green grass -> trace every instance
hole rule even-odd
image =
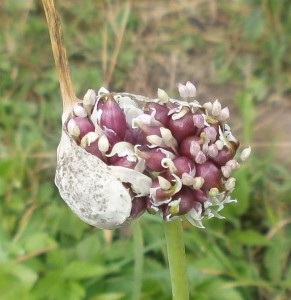
[[[211,1],[147,1],[134,1],[126,9],[126,1],[68,1],[59,1],[58,5],[64,28],[65,39],[75,90],[81,98],[88,88],[97,88],[104,83],[113,90],[144,94],[154,96],[158,87],[165,89],[172,95],[177,95],[175,82],[196,81],[201,101],[213,100],[216,95],[224,105],[230,105],[235,113],[232,120],[242,144],[253,146],[253,154],[249,162],[236,172],[237,186],[235,193],[238,203],[229,205],[223,212],[225,220],[205,220],[206,229],[202,230],[185,225],[184,230],[191,295],[191,299],[205,300],[232,299],[288,300],[291,296],[290,237],[291,182],[289,158],[280,154],[280,145],[291,141],[274,139],[265,141],[266,147],[259,147],[258,139],[264,140],[260,125],[261,108],[274,104],[285,105],[291,91],[291,3],[287,0]],[[89,227],[74,216],[61,199],[54,184],[55,154],[60,135],[60,120],[61,106],[59,86],[53,60],[45,17],[39,1],[6,1],[1,4],[0,17],[1,32],[0,39],[0,229],[0,295],[3,300],[24,299],[80,299],[101,300],[132,299],[132,293],[139,294],[136,286],[142,285],[141,299],[171,299],[171,289],[167,263],[163,226],[157,217],[146,215],[139,220],[143,237],[132,237],[132,230],[129,226],[112,232],[106,232]],[[285,115],[279,115],[276,122],[285,122],[289,117],[287,110]],[[143,251],[143,263],[134,259],[139,258],[138,251]],[[272,121],[266,125],[265,132],[272,128]],[[122,32],[122,23],[126,24],[126,31]]]

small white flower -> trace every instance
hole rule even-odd
[[[248,148],[245,148],[242,152],[240,156],[241,161],[245,161],[250,155],[251,151],[251,147],[246,147]]]
[[[80,117],[84,118],[87,117],[88,114],[85,108],[78,104],[76,105],[74,105],[73,110],[74,115]]]
[[[229,117],[229,111],[228,107],[224,107],[226,108],[223,108],[220,112],[218,116],[218,120],[222,122],[225,122]]]
[[[205,179],[203,177],[199,176],[197,177],[195,177],[193,181],[193,187],[195,190],[199,190],[203,185],[205,181]]]
[[[169,101],[169,97],[167,93],[162,89],[158,88],[157,95],[158,95],[158,99],[161,100],[158,102],[165,104],[163,103],[167,103]]]
[[[235,188],[235,182],[236,182],[235,178],[231,177],[230,178],[229,177],[225,183],[225,186],[226,190],[231,191]]]
[[[189,98],[194,98],[196,95],[196,88],[189,80],[186,84],[186,85],[179,83],[178,86],[179,93],[181,97],[186,99]]]
[[[94,132],[90,132],[88,133],[82,138],[80,143],[81,147],[86,148],[86,147],[91,145],[91,143],[95,142],[98,138],[98,134],[97,134]]]
[[[90,112],[94,105],[96,100],[96,94],[94,90],[93,89],[89,89],[84,96],[83,101],[83,105],[86,110],[88,113],[89,115],[90,113]]]
[[[212,109],[211,112],[213,116],[218,117],[221,111],[221,105],[219,101],[217,100],[216,99],[213,103]]]

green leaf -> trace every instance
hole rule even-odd
[[[32,252],[40,249],[47,248],[56,247],[57,245],[57,243],[45,232],[35,232],[30,236],[26,238],[24,246],[27,252]]]
[[[97,265],[91,264],[93,263],[78,261],[74,261],[69,264],[64,270],[63,274],[64,278],[71,279],[81,279],[93,277],[99,277],[105,275],[110,272],[105,266]]]
[[[237,198],[237,203],[234,203],[234,205],[230,205],[226,206],[227,211],[231,211],[233,215],[241,215],[245,213],[249,207],[250,203],[250,178],[248,169],[242,166],[239,170],[236,171],[234,175],[236,179],[236,187],[232,195],[236,200]]]
[[[267,237],[256,231],[249,229],[250,230],[241,231],[235,230],[231,232],[229,234],[232,239],[233,240],[245,245],[254,246],[262,246],[269,245],[270,243],[270,241]]]
[[[117,300],[124,299],[124,294],[122,293],[107,293],[105,294],[101,294],[97,296],[91,297],[90,300]]]
[[[264,264],[267,270],[268,277],[272,280],[276,282],[281,282],[284,277],[284,271],[288,265],[291,266],[288,263],[288,258],[290,254],[291,242],[286,239],[280,236],[276,236],[271,240],[271,244],[268,248],[266,254],[264,258]]]
[[[38,281],[36,286],[33,291],[33,295],[38,299],[44,299],[49,300],[62,299],[79,300],[84,299],[85,295],[85,290],[83,286],[79,283],[77,281],[69,280],[61,276],[61,272],[57,271],[49,271]]]
[[[5,300],[24,299],[28,299],[29,292],[33,286],[37,279],[37,275],[35,272],[21,264],[11,263],[13,262],[9,262],[5,264],[0,264],[0,291],[1,299]],[[31,299],[35,299],[32,296]]]

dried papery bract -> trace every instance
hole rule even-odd
[[[110,229],[117,228],[130,218],[132,207],[132,197],[126,184],[129,184],[138,198],[148,194],[151,183],[151,179],[139,171],[133,170],[117,165],[112,165],[108,166],[96,153],[90,153],[83,149],[81,140],[70,131],[71,125],[71,121],[76,119],[75,114],[75,106],[82,107],[84,103],[80,102],[66,109],[62,116],[62,136],[57,151],[57,164],[55,182],[63,199],[76,215],[86,223],[101,229]],[[85,124],[87,129],[87,122],[93,108],[93,105],[89,114],[83,116],[84,120],[78,124]],[[109,158],[113,148],[108,145],[105,149]],[[90,126],[88,134],[90,134],[98,136],[98,133],[93,133]],[[108,144],[105,134],[99,136],[99,140],[103,138]],[[102,149],[104,142],[97,147]],[[143,169],[139,162],[138,167]],[[125,149],[124,146],[118,149]],[[144,100],[141,96],[140,101]],[[123,144],[129,144],[124,141]]]
[[[57,152],[57,167],[56,171],[55,182],[63,199],[78,217],[87,223],[102,229],[110,229],[115,228],[123,224],[130,215],[131,209],[131,198],[127,190],[117,178],[113,176],[109,167],[98,158],[92,155],[76,144],[74,140],[69,137],[67,133],[63,131],[61,140]]]

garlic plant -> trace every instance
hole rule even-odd
[[[126,93],[111,93],[102,87],[97,93],[93,90],[88,90],[81,102],[77,102],[65,110],[62,118],[63,124],[61,140],[57,152],[57,167],[55,181],[61,196],[72,210],[86,223],[104,229],[113,229],[132,219],[137,218],[146,211],[152,214],[159,214],[166,222],[176,218],[185,218],[195,226],[202,227],[203,216],[221,218],[219,212],[225,204],[235,201],[230,196],[235,187],[235,180],[232,176],[232,172],[239,168],[239,163],[235,158],[239,143],[232,134],[227,122],[229,115],[228,107],[222,108],[218,100],[201,105],[195,98],[197,89],[191,82],[177,85],[182,99],[171,99],[164,90],[158,89],[158,98],[152,99]],[[241,154],[240,161],[245,160],[250,153],[250,148],[245,148]]]

